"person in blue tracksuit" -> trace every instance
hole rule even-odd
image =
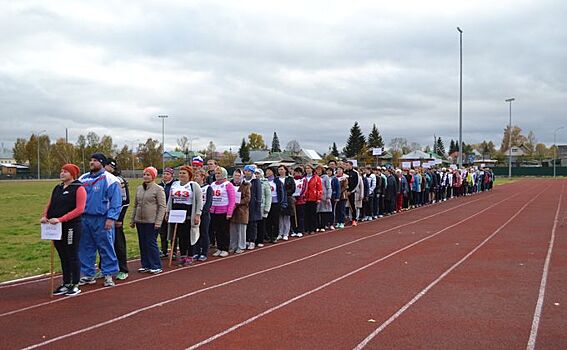
[[[96,283],[95,273],[96,252],[100,253],[101,269],[105,279],[104,286],[113,286],[114,282],[111,276],[119,272],[117,257],[114,248],[114,225],[120,214],[122,205],[122,197],[119,180],[103,168],[107,160],[103,153],[94,153],[91,157],[90,164],[90,172],[82,175],[79,179],[83,184],[87,194],[86,205],[82,222],[82,236],[80,241],[79,252],[81,263],[81,276],[80,285]]]

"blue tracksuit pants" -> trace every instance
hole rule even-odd
[[[101,270],[104,276],[115,274],[119,271],[118,262],[114,248],[114,227],[107,231],[103,229],[107,218],[105,216],[93,215],[83,215],[82,220],[82,234],[79,249],[79,255],[81,263],[81,275],[91,277],[95,275],[96,253],[99,253],[101,264]]]

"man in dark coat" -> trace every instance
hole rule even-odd
[[[249,220],[246,231],[246,235],[247,249],[251,250],[255,248],[255,242],[257,237],[258,225],[262,220],[262,210],[261,206],[262,202],[262,186],[260,180],[253,176],[257,168],[253,165],[246,165],[244,168],[244,177],[243,181],[251,183],[250,191],[249,214]]]

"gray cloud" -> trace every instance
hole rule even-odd
[[[230,5],[225,3],[199,2],[188,5],[184,2],[167,1],[159,4],[141,1],[87,4],[23,1],[14,6],[0,5],[0,30],[6,35],[0,43],[0,139],[7,144],[36,130],[47,129],[52,139],[63,136],[65,127],[70,129],[71,140],[90,131],[111,135],[118,144],[149,137],[161,139],[161,124],[157,114],[168,114],[166,145],[174,147],[176,138],[185,135],[195,139],[193,147],[200,148],[213,139],[220,149],[237,148],[249,131],[261,132],[269,144],[273,130],[278,132],[282,145],[295,138],[304,146],[324,151],[335,141],[341,148],[355,119],[367,134],[375,122],[386,140],[401,136],[424,145],[431,143],[434,134],[447,140],[458,137],[458,25],[464,29],[464,63],[463,112],[464,142],[476,143],[489,138],[498,144],[509,117],[505,98],[517,97],[513,106],[514,122],[527,132],[533,129],[539,142],[551,144],[554,127],[567,123],[564,115],[567,87],[566,4],[552,1],[491,2],[483,1],[462,5],[437,0],[425,6],[419,2],[345,4],[330,2],[290,2],[283,6],[251,1]]]

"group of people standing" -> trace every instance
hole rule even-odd
[[[137,271],[156,274],[162,272],[162,259],[171,258],[180,267],[207,260],[210,249],[213,256],[222,257],[262,247],[266,244],[326,231],[344,228],[347,223],[356,226],[359,221],[372,220],[413,208],[492,189],[494,176],[489,169],[402,169],[377,167],[367,167],[356,169],[351,161],[331,161],[325,166],[308,164],[292,167],[282,165],[262,169],[252,164],[234,170],[230,179],[226,169],[209,160],[205,167],[202,157],[194,157],[191,164],[179,167],[176,178],[174,168],[165,168],[160,184],[155,183],[159,172],[152,166],[143,170],[143,184],[137,187],[129,225],[137,230],[142,265]],[[62,264],[63,284],[53,292],[58,295],[75,295],[80,293],[79,285],[96,283],[96,277],[104,277],[104,286],[114,286],[113,275],[122,280],[128,278],[123,220],[130,202],[127,181],[121,177],[114,160],[108,159],[101,153],[91,155],[90,172],[79,177],[79,168],[72,164],[63,165],[60,176],[61,184],[56,186],[42,218],[41,223],[63,223],[63,238],[55,243]],[[182,221],[168,222],[172,213],[182,214]],[[97,251],[100,258],[99,273],[95,264]]]

